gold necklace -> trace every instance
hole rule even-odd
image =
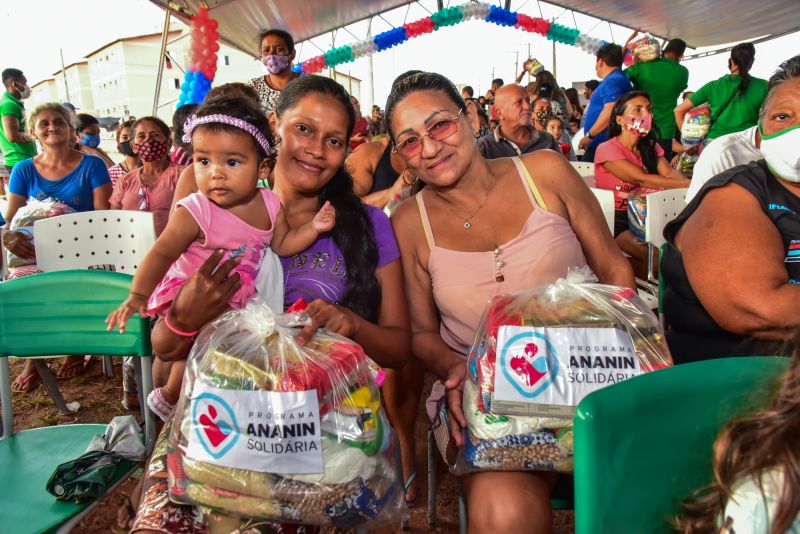
[[[480,211],[486,202],[489,194],[495,183],[495,179],[493,175],[492,181],[486,190],[483,199],[475,210],[468,216],[462,216],[453,209],[451,203],[436,191],[433,191],[445,204],[448,210],[456,217],[463,220],[463,227],[468,230],[472,227],[471,219]]]

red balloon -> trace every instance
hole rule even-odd
[[[219,51],[220,47],[219,43],[215,41],[211,43],[210,49],[215,52]]]
[[[210,19],[208,24],[210,28],[210,29],[215,30],[218,28],[218,21],[214,19]]]

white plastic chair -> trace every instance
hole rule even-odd
[[[678,215],[685,207],[684,199],[687,191],[686,187],[677,189],[671,189],[653,193],[647,195],[647,215],[645,221],[645,240],[648,246],[648,280],[654,280],[653,251],[659,249],[666,241],[663,236],[664,227]]]
[[[614,234],[615,204],[613,191],[595,188],[590,188],[590,190],[595,196],[599,203],[607,224],[612,235]]]
[[[44,272],[74,269],[100,268],[133,275],[142,259],[155,242],[155,232],[153,215],[147,212],[120,210],[102,210],[69,214],[36,221],[34,225],[35,244],[38,268]]]
[[[593,177],[595,173],[594,163],[590,162],[573,161],[569,163],[575,168],[575,169],[581,177]]]

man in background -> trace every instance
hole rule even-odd
[[[480,138],[479,145],[481,152],[486,159],[492,159],[504,157],[514,157],[543,149],[561,150],[557,142],[547,131],[539,132],[532,124],[532,113],[531,106],[526,90],[519,85],[513,84],[504,86],[497,90],[495,104],[497,111],[499,124],[493,131]]]
[[[15,164],[36,155],[37,151],[34,139],[27,131],[25,108],[22,101],[30,96],[31,90],[22,71],[14,68],[8,68],[2,71],[1,77],[5,91],[0,100],[0,117],[2,121],[2,128],[0,128],[0,151],[3,155],[3,164],[9,176]]]
[[[624,57],[622,46],[608,42],[597,50],[595,72],[602,80],[596,90],[592,93],[586,113],[586,120],[584,128],[585,137],[580,140],[579,147],[586,150],[582,160],[594,162],[594,156],[597,146],[608,139],[607,131],[614,103],[622,95],[632,90],[631,83],[621,69]]]

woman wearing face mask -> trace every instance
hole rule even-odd
[[[657,190],[688,187],[689,179],[671,167],[664,157],[664,152],[656,141],[658,137],[653,125],[650,99],[646,92],[632,91],[622,96],[615,102],[609,124],[609,140],[599,145],[594,159],[596,188],[609,190],[614,193],[616,208],[614,234],[621,249],[630,256],[634,271],[640,277],[645,276],[646,256],[646,246],[634,242],[633,234],[628,229],[628,197],[633,190],[640,187]]]
[[[553,74],[546,70],[544,70],[535,75],[535,82],[531,83],[525,90],[534,98],[546,98],[552,101],[553,114],[562,119],[565,123],[574,112],[573,106],[565,93],[558,84]],[[523,73],[527,71],[523,70]]]
[[[89,154],[99,157],[104,161],[107,167],[111,167],[115,164],[110,158],[100,147],[101,138],[99,121],[94,116],[87,114],[81,113],[76,115],[77,125],[78,142],[77,149]]]
[[[62,105],[54,103],[38,106],[29,117],[29,129],[41,144],[42,151],[39,155],[16,164],[11,174],[9,188],[9,201],[5,216],[6,221],[11,221],[19,210],[30,198],[42,200],[50,198],[64,203],[78,212],[107,209],[111,186],[107,168],[99,158],[83,153],[73,147],[76,132],[73,114]],[[5,247],[20,258],[35,258],[35,250],[30,237],[23,233],[10,231],[2,234]],[[12,385],[13,391],[30,391],[38,385],[39,377],[31,360],[26,360],[25,368]],[[84,361],[82,356],[66,358],[58,373],[59,378],[67,378],[82,374]]]
[[[749,72],[754,62],[755,48],[752,43],[742,43],[733,47],[728,62],[729,74],[708,83],[695,92],[674,109],[677,126],[682,125],[685,114],[691,109],[707,102],[711,111],[712,125],[706,137],[707,142],[722,135],[739,132],[757,124],[759,111],[767,91],[767,81],[762,79],[750,76]]]
[[[124,160],[108,169],[111,180],[113,186],[115,186],[118,179],[135,169],[141,165],[141,160],[133,152],[131,145],[131,130],[134,120],[128,120],[119,124],[116,130],[117,151],[124,156]]]
[[[784,63],[769,81],[769,90],[759,116],[762,160],[728,170],[709,181],[678,217],[666,227],[664,234],[668,244],[662,264],[662,275],[667,283],[663,298],[665,320],[669,327],[666,335],[675,364],[725,356],[791,354],[791,342],[800,325],[800,237],[800,61],[798,55]]]
[[[154,216],[156,234],[160,235],[166,225],[177,182],[183,167],[169,162],[169,150],[171,146],[170,129],[162,120],[156,117],[145,117],[135,121],[131,128],[131,151],[141,159],[141,165],[117,181],[110,199],[111,208],[152,212]]]
[[[259,37],[262,63],[266,74],[253,79],[249,82],[257,91],[262,111],[269,117],[275,109],[281,92],[290,81],[300,75],[291,71],[291,66],[295,56],[294,40],[288,32],[278,29],[270,29],[261,33]]]

